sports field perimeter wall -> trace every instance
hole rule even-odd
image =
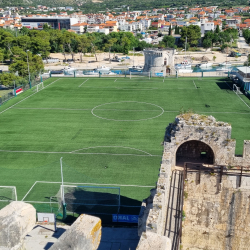
[[[172,173],[172,171],[176,169],[176,157],[177,153],[184,152],[191,146],[190,157],[193,161],[197,156],[201,156],[196,152],[201,152],[209,148],[211,152],[207,157],[211,165],[236,166],[242,166],[250,168],[250,141],[244,141],[244,148],[242,157],[235,156],[235,151],[236,141],[231,138],[231,125],[227,123],[216,121],[215,117],[188,113],[176,117],[175,121],[169,125],[166,129],[164,144],[164,148],[159,176],[157,183],[156,189],[152,190],[149,198],[143,201],[138,226],[138,232],[141,237],[138,247],[140,247],[147,238],[147,232],[162,236],[164,235],[166,216],[166,212],[170,186],[170,180]],[[230,186],[233,190],[238,188],[229,183],[237,181],[232,179],[239,177],[223,176],[225,182],[226,180],[225,188]],[[250,187],[250,178],[242,180],[244,181],[243,187]],[[208,201],[211,197],[211,202],[215,199],[220,199],[209,196]],[[230,218],[229,212],[233,210],[229,210],[225,211]],[[206,227],[205,221],[202,226]],[[177,150],[182,147],[182,151]],[[209,177],[206,182],[210,182]],[[165,250],[169,248],[161,248]],[[206,248],[209,249],[216,249],[214,248]]]

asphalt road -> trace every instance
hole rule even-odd
[[[246,49],[250,49],[250,47],[245,41],[244,37],[239,37],[238,42],[238,47],[241,48]]]

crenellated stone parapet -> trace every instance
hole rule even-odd
[[[163,236],[166,222],[166,215],[172,171],[176,169],[176,166],[183,167],[185,162],[197,162],[207,164],[211,166],[213,165],[250,167],[250,141],[245,139],[244,143],[243,156],[235,156],[236,141],[231,136],[232,127],[229,123],[217,121],[213,116],[208,116],[191,113],[184,113],[177,116],[174,122],[169,124],[165,131],[164,147],[161,166],[159,173],[159,177],[155,189],[151,191],[150,197],[143,202],[139,222],[139,237],[148,232],[153,233],[157,236]],[[242,178],[242,186],[250,187],[250,179]],[[231,176],[222,180],[226,180],[236,182]],[[145,241],[145,237],[141,237],[141,241]]]

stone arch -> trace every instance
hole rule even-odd
[[[215,154],[211,146],[204,142],[197,140],[188,140],[190,141],[183,142],[177,149],[175,155],[175,159],[176,165],[184,166],[183,165],[183,163],[186,162],[202,163],[207,164],[213,164],[215,161]]]

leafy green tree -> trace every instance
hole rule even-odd
[[[82,63],[82,57],[83,53],[86,53],[89,46],[90,46],[90,42],[86,35],[84,34],[85,35],[80,35],[78,38],[78,50],[80,53],[80,59]]]
[[[49,51],[52,53],[61,52],[63,51],[62,36],[62,32],[59,30],[50,29],[49,31],[50,37],[49,41],[50,43],[51,50]]]
[[[208,48],[212,47],[212,41],[209,39],[207,38],[203,40],[203,46],[204,48]]]
[[[116,38],[112,38],[108,40],[108,42],[103,46],[106,48],[108,48],[109,52],[109,62],[110,60],[110,54],[111,48],[117,41],[117,39]]]
[[[9,70],[11,73],[15,73],[17,70],[20,77],[26,77],[30,74],[28,73],[38,75],[39,73],[40,72],[44,70],[44,67],[43,62],[41,56],[35,55],[33,55],[31,51],[26,52],[28,53],[23,52],[19,57],[16,57],[12,64],[9,66]],[[28,64],[29,63],[29,73],[28,71]],[[27,55],[28,57],[28,63],[27,64]],[[26,54],[26,57],[23,55]]]
[[[163,38],[161,45],[163,45],[163,47],[170,48],[176,48],[175,42],[175,38],[172,36],[166,36],[166,34]]]
[[[68,50],[71,54],[72,58],[73,61],[74,59],[74,52],[72,46],[72,42],[77,39],[76,34],[66,31],[64,33],[63,31],[62,39],[61,37],[64,50],[64,55],[65,57],[66,45],[68,49]],[[66,60],[66,57],[65,58]]]
[[[1,74],[0,75],[0,84],[6,86],[12,86],[14,83],[14,81],[20,79],[20,77],[15,75],[14,73],[3,73]]]
[[[29,29],[25,27],[23,27],[20,29],[20,33],[23,35],[28,35],[29,33]]]
[[[201,37],[201,30],[199,26],[197,25],[189,25],[191,26],[183,27],[182,26],[181,35],[181,41],[184,43],[187,36],[187,42],[192,46],[197,46],[198,42]]]
[[[128,54],[130,47],[131,42],[129,38],[126,36],[124,36],[121,40],[121,45],[123,49],[123,51],[122,51],[124,54]]]
[[[47,32],[48,31],[52,28],[46,23],[43,25],[43,30]]]
[[[16,38],[16,42],[17,46],[21,48],[25,51],[30,48],[31,44],[31,41],[29,36],[25,35],[21,36],[20,36]]]

